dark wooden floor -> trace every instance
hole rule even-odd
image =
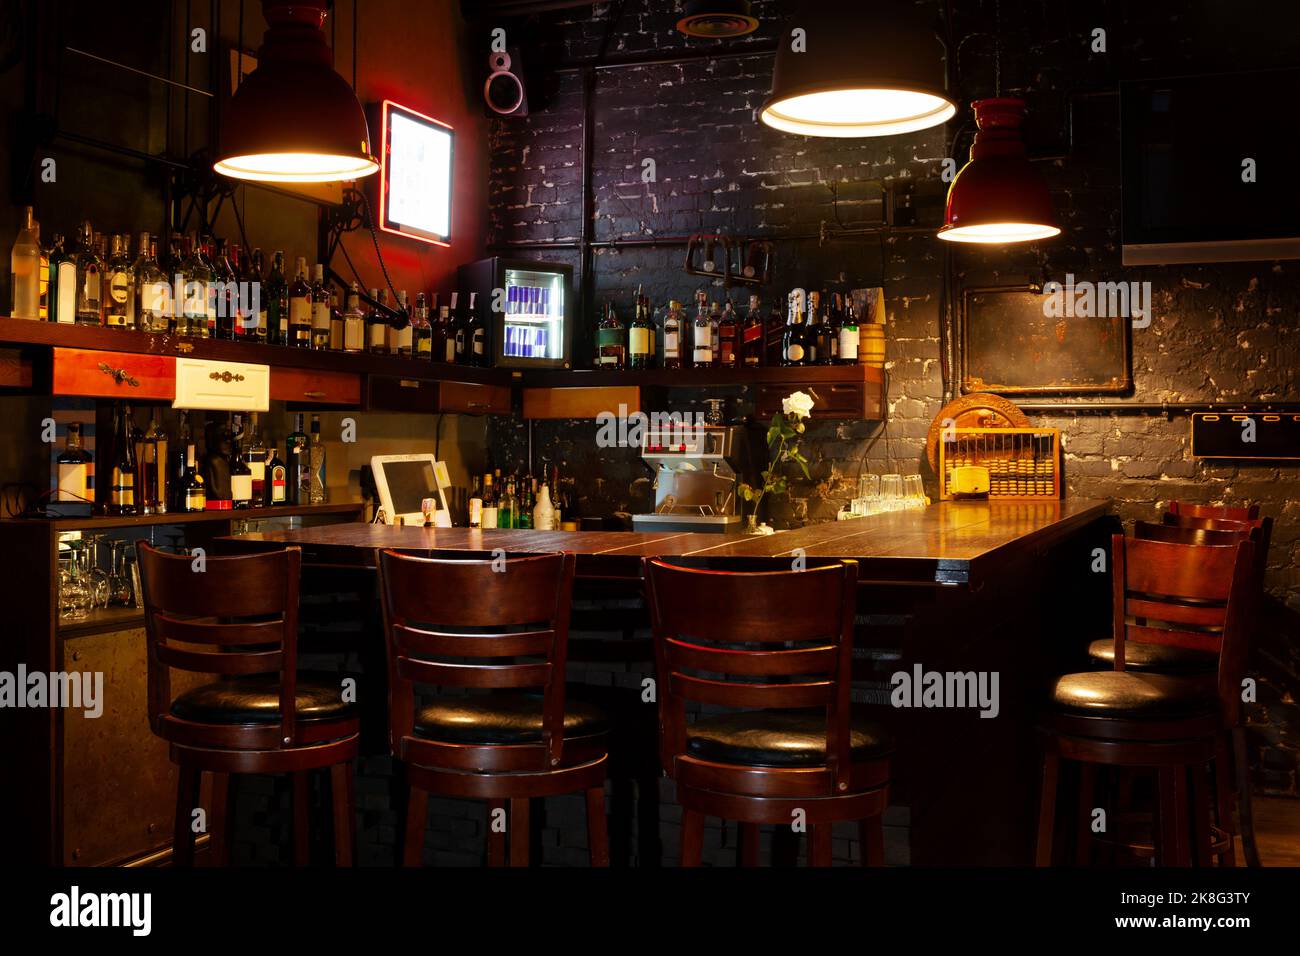
[[[1300,799],[1280,797],[1254,797],[1253,808],[1255,814],[1257,841],[1263,866],[1300,867]],[[1237,854],[1238,865],[1244,865],[1243,855]]]

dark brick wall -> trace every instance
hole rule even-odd
[[[955,87],[966,100],[1001,90],[1029,101],[1026,139],[1046,174],[1065,233],[1053,241],[1022,249],[954,250],[955,288],[1057,277],[1151,281],[1155,322],[1134,334],[1135,401],[1294,400],[1300,296],[1294,261],[1122,269],[1120,262],[1120,181],[1117,83],[1124,78],[1294,65],[1289,43],[1300,23],[1295,8],[1256,0],[1243,2],[1057,3],[1009,0],[992,1],[954,3]],[[933,225],[942,215],[941,160],[952,154],[961,162],[970,142],[960,124],[882,140],[806,139],[769,130],[755,116],[770,86],[770,58],[758,57],[601,71],[594,92],[595,240],[722,230],[741,235],[816,232],[825,219],[851,227],[880,220],[882,188],[900,184],[913,190],[917,222]],[[1295,685],[1300,663],[1293,613],[1300,609],[1300,469],[1290,466],[1204,463],[1190,457],[1188,420],[1184,416],[1081,414],[1037,416],[1035,422],[1063,429],[1068,495],[1112,498],[1124,519],[1151,518],[1167,500],[1256,500],[1278,520],[1266,583],[1279,604],[1269,652],[1261,663],[1261,738],[1273,745],[1260,780],[1269,789],[1296,793]],[[863,470],[929,471],[923,457],[923,435],[949,392],[940,350],[944,249],[931,235],[897,234],[822,245],[815,241],[781,242],[772,296],[796,286],[884,284],[888,311],[889,422],[814,423],[806,442],[813,481],[796,483],[788,499],[770,501],[769,519],[779,526],[833,519]],[[581,234],[582,79],[571,72],[557,76],[548,106],[526,119],[493,123],[490,242],[578,239]],[[631,453],[596,453],[592,423],[537,423],[532,434],[534,462],[553,462],[576,479],[584,514],[644,510],[650,495],[646,472]],[[656,303],[688,298],[698,283],[681,272],[682,249],[597,250],[594,271],[595,300],[625,304],[641,284]],[[609,34],[608,53],[675,52],[701,43],[682,39],[672,28],[680,3],[628,0]],[[542,54],[556,62],[595,55],[615,5],[547,14],[533,24],[547,40]],[[492,427],[498,465],[510,467],[527,457],[527,426],[498,420]],[[755,2],[763,28],[746,42],[770,42],[793,2]],[[1091,52],[1092,29],[1105,28],[1108,53]],[[641,160],[656,160],[657,183],[640,182]],[[669,404],[691,408],[701,396],[674,390]],[[580,264],[578,252],[555,250],[537,256]],[[744,389],[736,389],[731,412],[750,412]],[[1000,65],[990,36],[999,25],[1003,39]]]

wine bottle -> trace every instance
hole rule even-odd
[[[312,288],[308,280],[305,257],[296,257],[295,278],[288,291],[289,313],[289,345],[299,348],[310,348],[312,344]]]

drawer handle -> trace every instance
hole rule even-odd
[[[326,396],[324,391],[304,391],[304,397],[312,399],[322,399]]]
[[[107,364],[101,362],[98,366],[100,371],[111,376],[114,380],[116,384],[120,385],[124,383],[132,387],[139,387],[139,381],[128,373],[129,372],[123,368],[114,369]]]
[[[399,382],[399,387],[418,389],[422,386],[420,380],[400,379]]]
[[[193,344],[186,342],[180,342],[175,345],[176,352],[184,354],[192,353],[194,348]]]
[[[211,372],[209,375],[210,380],[222,382],[228,384],[232,382],[241,382],[245,380],[244,375],[226,370],[221,372]]]
[[[484,408],[489,407],[489,403],[480,401],[470,401],[466,404],[468,408]]]

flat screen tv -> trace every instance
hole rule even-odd
[[[385,99],[380,108],[382,142],[380,184],[380,224],[384,231],[443,246],[448,246],[451,233],[453,154],[453,130],[451,126],[410,108]]]
[[[1262,260],[1300,258],[1300,194],[1295,173],[1300,144],[1292,109],[1300,99],[1300,68],[1128,82],[1121,86],[1123,189],[1123,261],[1125,265]]]

